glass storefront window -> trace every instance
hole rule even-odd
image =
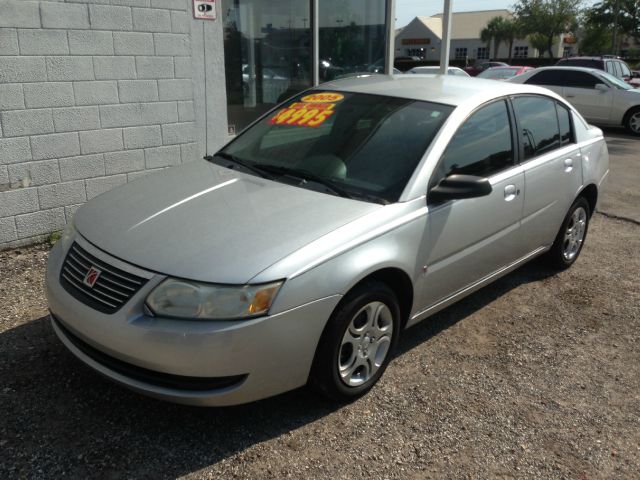
[[[318,0],[318,42],[319,58],[313,59],[312,0],[221,0],[224,41],[225,71],[229,133],[235,134],[274,106],[313,84],[313,64],[317,61],[320,83],[357,72],[384,73],[386,36],[386,0]]]
[[[311,62],[312,53],[311,2],[296,0],[222,0],[222,15],[224,35],[225,70],[228,113],[229,133],[236,133],[279,102],[312,85]]]
[[[367,72],[384,73],[385,41],[386,36],[385,25],[385,0],[319,0],[319,70],[321,82],[357,72]]]

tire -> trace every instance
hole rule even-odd
[[[626,114],[624,122],[624,126],[627,130],[630,133],[637,136],[640,136],[640,108],[636,107]]]
[[[388,286],[381,282],[371,281],[358,286],[346,295],[334,311],[323,333],[317,349],[310,376],[309,385],[330,399],[341,402],[353,400],[363,395],[371,389],[382,375],[391,359],[399,338],[401,318],[400,309],[396,295]]]
[[[563,270],[569,268],[577,259],[583,247],[587,234],[589,221],[591,213],[588,201],[583,197],[578,197],[571,206],[566,216],[551,248],[545,257],[546,263],[551,267],[558,270]]]

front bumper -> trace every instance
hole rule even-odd
[[[60,284],[59,275],[68,246],[59,241],[51,253],[47,270],[47,294],[54,330],[65,346],[82,361],[103,375],[131,389],[154,397],[179,403],[207,406],[219,406],[240,404],[275,395],[304,385],[307,380],[317,345],[327,320],[340,299],[339,295],[323,298],[274,315],[243,321],[190,321],[153,317],[144,314],[144,300],[150,291],[164,279],[164,275],[152,275],[146,285],[115,314],[100,313],[74,298]],[[73,239],[97,257],[107,262],[119,262],[79,237]]]

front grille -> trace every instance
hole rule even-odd
[[[132,274],[119,269],[95,257],[74,242],[71,247],[64,261],[60,276],[60,281],[65,290],[78,300],[100,312],[111,314],[117,311],[146,283],[147,279]],[[85,282],[85,278],[92,267],[101,271],[93,286],[88,286]]]
[[[134,365],[115,358],[95,348],[82,340],[67,329],[58,318],[51,314],[52,321],[64,335],[76,348],[96,362],[113,371],[129,378],[160,387],[190,391],[211,391],[231,387],[239,384],[247,378],[248,374],[219,377],[194,377],[163,373]]]

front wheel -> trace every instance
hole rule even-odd
[[[400,328],[400,310],[396,296],[392,290],[383,283],[373,281],[362,284],[347,294],[333,313],[321,338],[315,357],[310,379],[310,384],[326,396],[336,401],[347,401],[365,394],[378,380],[388,365],[398,340]]]
[[[552,246],[546,256],[547,262],[551,267],[561,270],[568,268],[577,260],[583,246],[587,233],[590,215],[590,205],[584,197],[579,197],[572,205],[567,214]]]
[[[640,108],[636,108],[628,113],[625,119],[625,128],[632,134],[640,136]]]

